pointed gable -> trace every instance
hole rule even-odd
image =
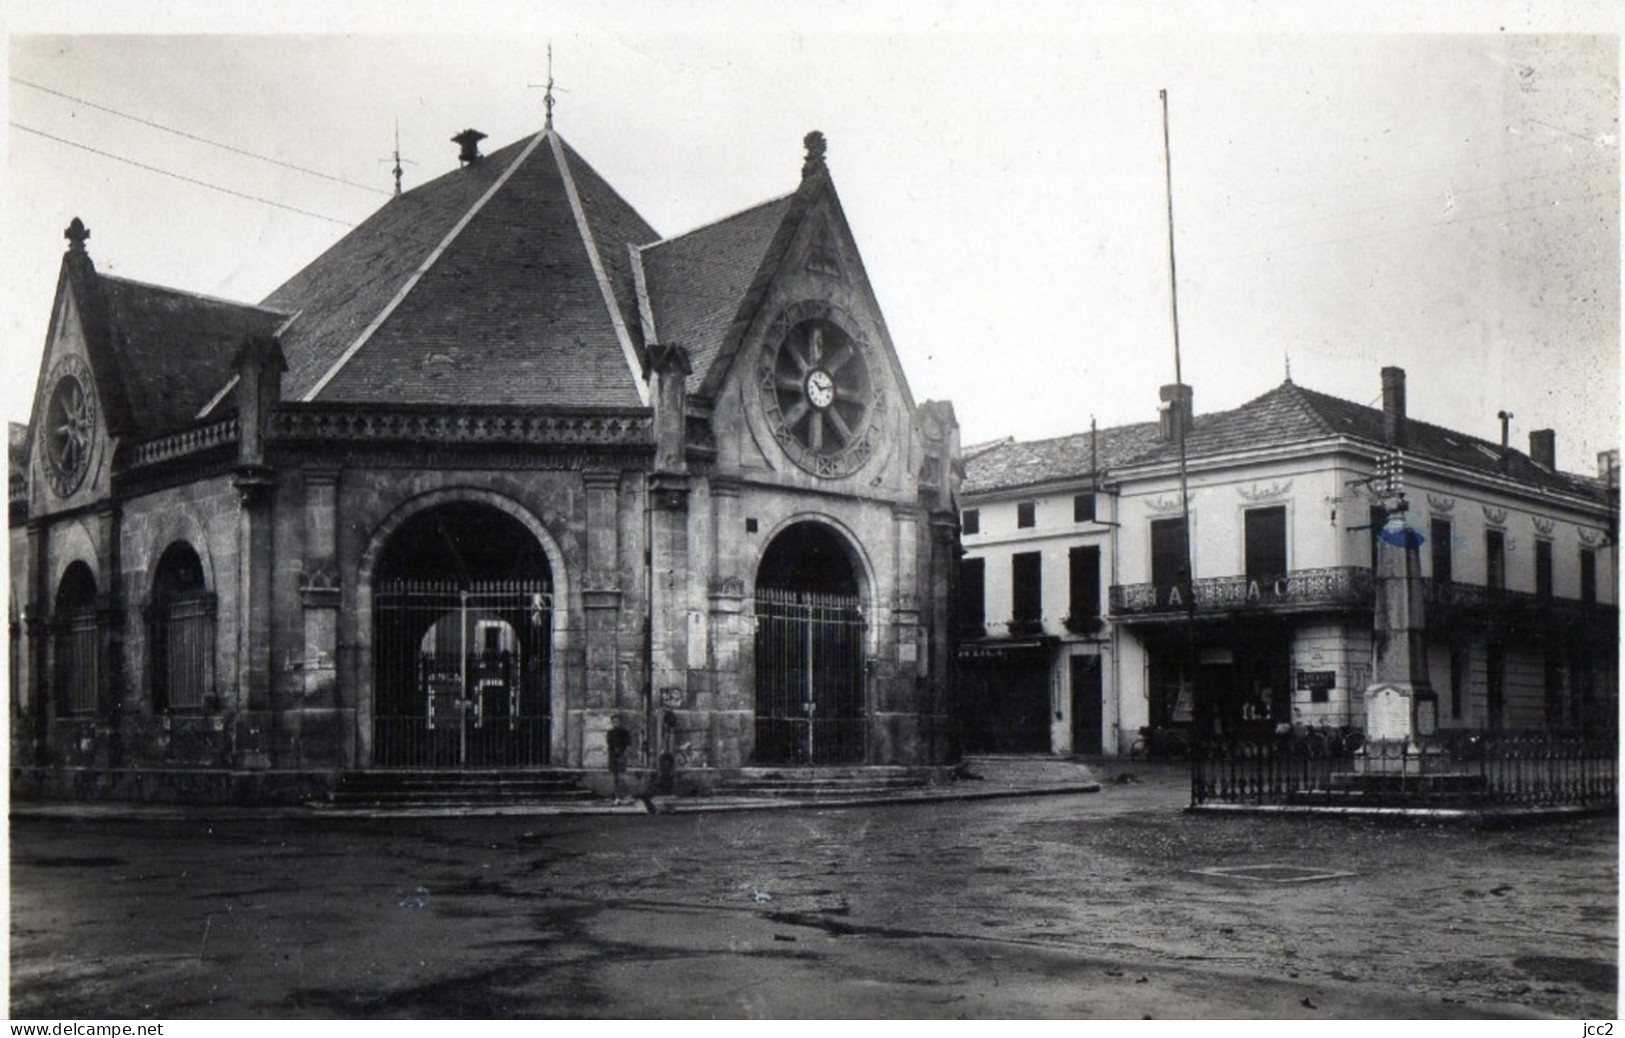
[[[283,338],[290,368],[286,391],[294,399],[358,402],[636,407],[644,404],[630,317],[636,313],[626,246],[656,239],[657,234],[550,130],[507,147],[392,201],[267,300],[300,313]]]

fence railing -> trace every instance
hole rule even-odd
[[[1310,739],[1301,733],[1279,736],[1260,735],[1208,740],[1191,746],[1192,806],[1214,803],[1272,805],[1397,806],[1478,809],[1504,807],[1604,807],[1617,803],[1618,745],[1612,734],[1444,730],[1407,742],[1360,742],[1354,739]]]

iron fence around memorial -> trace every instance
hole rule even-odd
[[[1229,804],[1242,805],[1445,808],[1476,810],[1515,808],[1604,808],[1617,804],[1618,742],[1612,733],[1497,732],[1451,729],[1407,741],[1367,742],[1348,736],[1315,737],[1300,731],[1287,735],[1256,734],[1204,740],[1191,746],[1191,805]]]

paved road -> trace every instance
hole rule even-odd
[[[1339,1017],[1616,1016],[1617,825],[1609,818],[1491,831],[1444,825],[1186,815],[1183,775],[1142,765],[1101,767],[1102,792],[1016,799],[747,813],[394,820],[228,816],[186,819],[14,819],[12,831],[12,1015],[22,1017],[655,1017]]]

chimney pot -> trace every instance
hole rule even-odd
[[[1381,369],[1383,411],[1384,415],[1384,434],[1387,444],[1396,447],[1405,447],[1407,422],[1405,385],[1406,381],[1405,370],[1396,366],[1389,366]]]
[[[1529,455],[1532,461],[1550,470],[1556,471],[1555,448],[1555,430],[1549,429],[1531,431],[1529,435]]]
[[[1161,386],[1159,394],[1162,403],[1159,407],[1162,437],[1166,441],[1173,441],[1189,433],[1193,423],[1193,391],[1191,386],[1177,383]]]
[[[479,152],[478,145],[487,135],[471,128],[463,131],[451,138],[452,142],[460,146],[459,161],[462,166],[467,166],[476,162],[482,157]]]

